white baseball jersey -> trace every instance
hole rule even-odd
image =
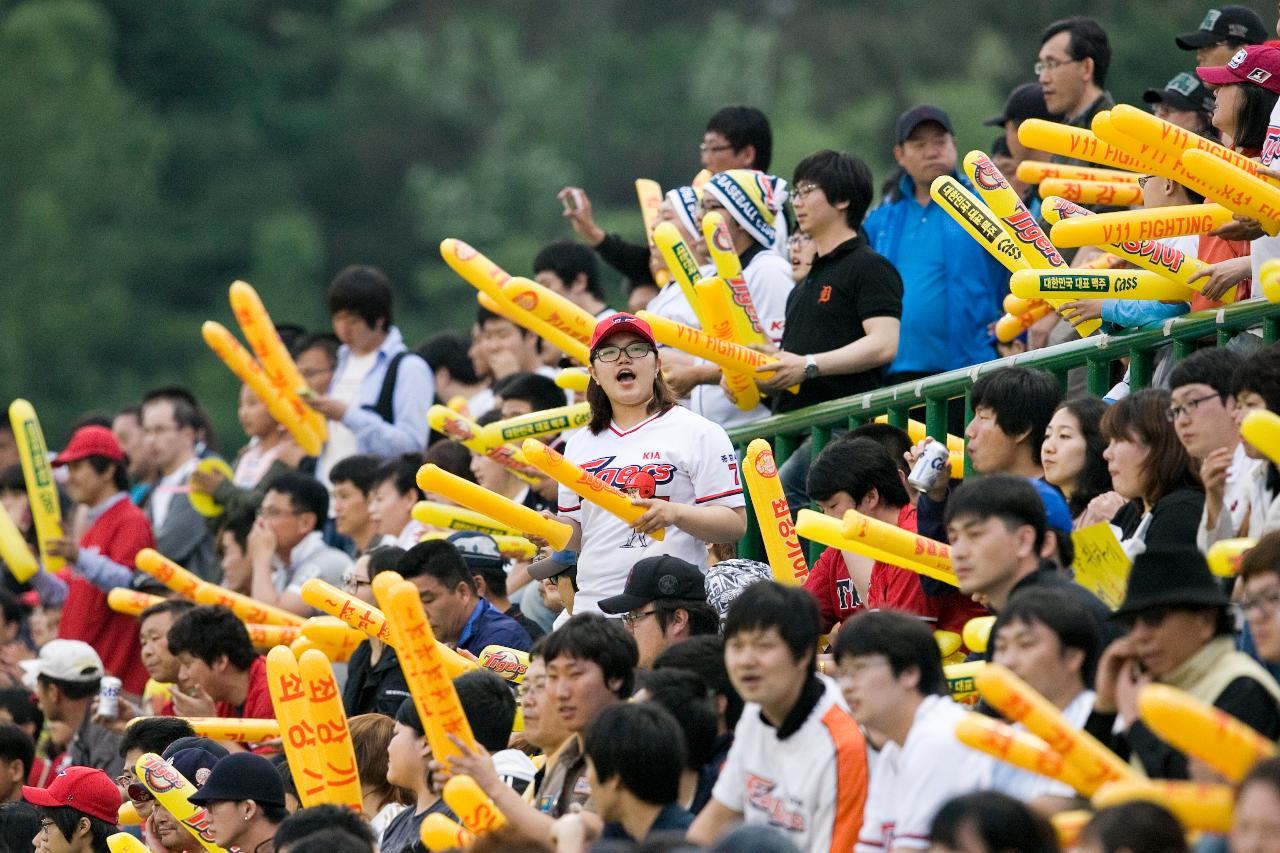
[[[895,847],[927,849],[930,824],[940,807],[956,796],[989,787],[994,759],[959,742],[955,736],[956,723],[969,711],[946,696],[929,696],[919,705],[904,745],[886,742],[871,770],[871,782],[855,853],[885,853]]]
[[[735,730],[735,740],[713,790],[713,798],[724,806],[743,815],[744,824],[770,826],[783,832],[800,850],[809,853],[849,853],[857,835],[867,791],[867,758],[864,737],[845,707],[838,688],[831,679],[818,675],[824,691],[811,711],[795,731],[781,731],[763,720],[759,704],[747,703]]]
[[[638,497],[654,497],[688,505],[741,507],[745,504],[734,447],[722,427],[681,407],[675,406],[625,431],[612,424],[597,436],[584,427],[567,439],[563,456],[612,485],[626,490],[635,488]],[[633,531],[623,520],[561,486],[559,493],[559,513],[580,523],[583,541],[579,552],[575,612],[597,611],[598,600],[621,593],[632,566],[642,558],[663,554],[676,556],[706,570],[706,543],[675,527],[667,527],[663,542]]]
[[[1263,298],[1259,273],[1261,267],[1266,261],[1280,256],[1280,235],[1274,236],[1265,235],[1251,242],[1250,251],[1253,299]],[[1261,154],[1261,164],[1274,169],[1280,166],[1280,101],[1272,109],[1267,132]]]

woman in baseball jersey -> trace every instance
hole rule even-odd
[[[675,404],[675,397],[663,377],[656,342],[648,323],[624,312],[600,321],[590,343],[592,380],[586,393],[593,412],[591,423],[568,439],[563,456],[609,483],[632,494],[635,504],[647,510],[631,525],[562,487],[559,493],[559,517],[577,528],[568,549],[579,551],[575,612],[595,611],[600,599],[621,593],[632,566],[642,558],[659,554],[671,554],[706,569],[706,543],[735,542],[745,531],[745,503],[734,449],[723,427]],[[654,540],[652,533],[665,529],[663,541]]]

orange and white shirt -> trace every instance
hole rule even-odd
[[[946,696],[927,696],[917,710],[911,728],[903,744],[890,741],[882,747],[871,769],[871,783],[855,853],[884,853],[896,847],[925,849],[929,847],[928,832],[933,819],[941,806],[956,796],[989,787],[995,760],[959,742],[955,736],[956,723],[969,711]]]
[[[809,853],[849,853],[858,835],[868,791],[867,749],[861,731],[849,713],[833,680],[817,674],[801,694],[800,703],[813,702],[816,683],[818,695],[808,714],[799,720],[789,719],[778,729],[763,719],[759,704],[747,703],[735,730],[734,742],[711,796],[723,806],[743,815],[746,825],[767,825],[783,832],[800,850]]]

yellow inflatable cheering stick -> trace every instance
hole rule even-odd
[[[653,235],[654,241],[674,279],[684,294],[700,323],[705,329],[706,323],[693,285],[702,277],[699,266],[691,251],[681,235],[678,228],[671,222],[663,222],[656,226]]]
[[[777,362],[777,358],[729,341],[716,338],[704,332],[643,310],[635,315],[649,324],[659,343],[708,360],[729,371],[751,372],[760,367],[766,367]],[[792,386],[788,391],[798,393],[799,386]]]
[[[220,604],[229,608],[244,622],[257,624],[301,626],[305,618],[270,605],[263,604],[249,597],[206,582],[162,555],[150,548],[139,551],[135,558],[136,567],[185,597],[201,605]]]
[[[758,315],[742,272],[741,262],[734,249],[729,231],[722,215],[717,211],[710,211],[703,216],[702,227],[707,248],[718,275],[730,290],[732,310],[730,316],[733,326],[733,340],[746,345],[770,343],[769,335]]]
[[[1140,689],[1138,696],[1139,717],[1155,734],[1186,755],[1200,759],[1234,783],[1239,783],[1256,763],[1277,754],[1276,745],[1255,730],[1229,714],[1178,689],[1163,684],[1148,684]]]
[[[891,555],[890,563],[910,568],[904,561],[923,567],[926,571],[920,573],[953,586],[959,585],[951,565],[949,545],[939,542],[860,513],[856,510],[848,510],[842,518],[842,532],[847,540],[855,542],[865,542]]]
[[[802,585],[807,578],[810,570],[791,515],[791,511],[783,490],[771,446],[765,439],[757,438],[748,445],[742,472],[773,575],[777,582],[788,585]]]
[[[1025,298],[1147,300],[1152,301],[1189,301],[1195,293],[1186,286],[1160,273],[1147,270],[1033,270],[1016,273],[1011,278],[1010,286],[1014,295]]]
[[[427,464],[418,469],[417,482],[421,489],[443,495],[473,510],[523,532],[544,539],[557,550],[564,550],[572,536],[573,529],[570,525],[547,518],[535,511],[481,486],[445,471],[434,464]]]
[[[1246,414],[1241,423],[1240,430],[1242,438],[1264,455],[1274,464],[1280,465],[1280,415],[1267,410],[1257,409]]]
[[[6,510],[0,506],[0,558],[4,561],[10,572],[19,583],[24,583],[40,570],[35,556],[31,551],[23,535]]]
[[[512,278],[502,286],[502,293],[507,299],[520,308],[585,344],[589,342],[596,324],[595,317],[568,299],[533,281],[523,278]]]
[[[1039,194],[1042,199],[1054,195],[1062,197],[1079,204],[1127,207],[1143,204],[1143,189],[1135,183],[1106,181],[1078,181],[1058,179],[1046,179],[1039,184]]]
[[[188,798],[198,791],[182,774],[160,756],[153,753],[144,753],[135,763],[135,775],[160,805],[174,817],[209,853],[227,853],[216,842],[208,822],[208,815],[205,808],[192,804]]]
[[[309,650],[301,655],[298,665],[309,705],[310,719],[314,726],[321,771],[325,789],[320,801],[343,805],[358,812],[363,810],[361,785],[347,718],[329,659],[321,651]]]
[[[490,423],[480,428],[479,436],[483,446],[490,447],[579,428],[589,423],[591,418],[590,404],[583,402],[554,408],[536,411]]]
[[[1073,766],[1067,764],[1061,755],[1051,748],[1040,738],[983,714],[971,712],[959,720],[955,733],[960,742],[1012,765],[1064,783],[1081,792],[1087,786]]]
[[[559,453],[534,439],[527,439],[521,448],[531,464],[584,499],[593,503],[631,525],[648,510],[643,507],[634,505],[629,497],[620,490],[568,460]],[[665,529],[658,529],[648,534],[651,538],[661,541],[665,538]]]
[[[501,828],[507,824],[507,820],[491,799],[481,789],[472,777],[464,775],[451,777],[443,788],[442,795],[446,803],[459,818],[466,829],[474,834],[479,835]]]
[[[267,654],[266,665],[269,692],[281,732],[284,750],[303,807],[308,807],[325,802],[326,783],[316,727],[299,664],[293,651],[284,646],[276,646]]]
[[[425,525],[456,530],[467,530],[481,532],[490,535],[522,536],[523,531],[499,522],[483,514],[461,506],[454,506],[432,501],[420,501],[415,504],[411,511],[412,518]]]
[[[718,277],[699,279],[695,287],[706,322],[705,330],[711,337],[733,342],[735,335],[731,314],[731,304],[725,283]],[[761,395],[753,373],[734,371],[724,371],[724,379],[730,396],[739,410],[751,411],[760,404]]]
[[[18,451],[34,526],[36,530],[41,561],[46,571],[54,573],[65,567],[65,559],[47,553],[47,542],[63,538],[61,509],[49,461],[48,449],[34,407],[24,399],[15,399],[10,405],[8,413]],[[19,571],[30,567],[19,561]],[[27,580],[36,572],[32,572],[21,580]]]
[[[866,541],[850,539],[844,534],[844,521],[807,509],[801,509],[797,514],[795,528],[799,536],[833,548],[852,552],[924,575],[928,575],[932,569],[922,563],[896,556]]]
[[[440,433],[462,444],[475,454],[485,456],[510,470],[516,476],[531,485],[537,481],[524,471],[527,465],[517,447],[500,442],[496,444],[488,443],[482,438],[484,428],[463,414],[452,409],[438,404],[433,404],[428,410],[428,423],[432,430]]]
[[[1028,184],[1039,184],[1046,179],[1058,179],[1078,181],[1100,181],[1137,183],[1141,175],[1135,172],[1077,166],[1040,161],[1025,160],[1018,164],[1016,175],[1019,180]]]
[[[641,178],[635,180],[635,186],[640,207],[648,244],[651,249],[655,247],[653,233],[663,200],[663,193],[658,182],[648,179]],[[654,272],[655,282],[660,289],[671,282],[671,272],[664,268]]]

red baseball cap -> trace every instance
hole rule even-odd
[[[629,313],[619,312],[599,321],[593,332],[589,347],[592,351],[606,339],[620,332],[629,331],[639,335],[656,348],[657,343],[651,328],[647,322]]]
[[[56,457],[52,464],[56,467],[93,456],[102,457],[115,461],[121,461],[126,457],[123,450],[110,428],[98,425],[89,425],[76,430],[67,445]]]
[[[1280,48],[1270,45],[1246,45],[1236,52],[1225,66],[1197,67],[1197,74],[1201,80],[1210,85],[1228,85],[1240,83],[1253,83],[1273,93],[1280,94]]]
[[[33,805],[45,807],[69,807],[86,815],[105,821],[113,826],[117,825],[122,798],[116,783],[103,770],[82,766],[72,766],[58,773],[48,788],[22,786],[23,798]]]

